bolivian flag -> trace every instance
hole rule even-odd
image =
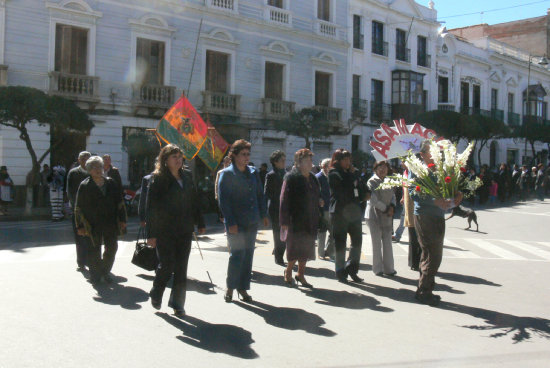
[[[226,142],[216,129],[209,123],[207,121],[208,129],[208,133],[204,144],[198,152],[198,156],[208,168],[212,171],[216,170],[228,149],[230,145]]]
[[[168,111],[163,117],[159,123],[156,130],[157,136],[163,141],[168,144],[175,144],[182,149],[185,159],[190,160],[194,158],[205,143],[208,133],[208,127],[201,117],[186,97],[182,96]]]

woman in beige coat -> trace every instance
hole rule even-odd
[[[389,171],[389,165],[384,161],[379,161],[374,166],[374,174],[368,181],[367,185],[371,193],[371,197],[367,204],[365,215],[370,232],[373,250],[373,263],[372,268],[374,273],[378,276],[384,274],[388,276],[393,276],[397,273],[394,268],[394,262],[392,244],[392,227],[393,217],[396,201],[394,192],[392,188],[384,189],[379,188]]]

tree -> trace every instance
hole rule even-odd
[[[86,112],[80,109],[73,101],[57,96],[49,96],[43,92],[34,88],[18,86],[0,87],[0,125],[18,129],[20,139],[24,141],[31,158],[32,164],[31,175],[38,175],[42,163],[52,150],[62,144],[65,134],[50,134],[50,137],[60,137],[59,139],[51,138],[50,146],[39,158],[35,151],[28,130],[28,124],[35,123],[41,126],[50,125],[50,133],[60,133],[73,131],[80,132],[89,132],[93,125]]]
[[[288,119],[274,121],[273,126],[275,130],[282,131],[288,134],[303,138],[305,141],[305,148],[311,149],[311,144],[314,139],[325,138],[333,134],[346,135],[350,133],[356,123],[351,121],[346,125],[348,126],[337,125],[325,118],[321,112],[312,108],[304,108],[297,112],[293,112]]]
[[[524,116],[523,124],[515,129],[513,136],[517,138],[525,139],[526,143],[530,144],[532,152],[532,160],[535,160],[535,144],[537,141],[544,142],[550,142],[550,127],[542,122],[539,117],[531,116]]]
[[[470,115],[468,120],[472,128],[473,138],[479,146],[477,150],[478,159],[478,163],[481,164],[481,152],[483,149],[491,139],[497,139],[506,137],[510,135],[510,131],[508,126],[503,121],[482,115]]]
[[[467,121],[467,116],[453,111],[436,110],[423,113],[414,120],[427,128],[434,130],[437,135],[445,138],[457,144],[461,139],[470,139],[472,134],[470,127]]]

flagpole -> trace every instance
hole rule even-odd
[[[193,76],[196,59],[196,55],[197,53],[199,40],[203,22],[203,18],[201,18],[197,37],[196,42],[193,60],[192,64],[191,73],[189,78],[189,82],[187,92],[188,96],[189,94],[192,80],[192,76]]]

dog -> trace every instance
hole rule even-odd
[[[476,232],[479,232],[479,228],[477,220],[477,216],[474,210],[459,205],[459,206],[454,207],[452,210],[451,216],[449,216],[446,220],[450,219],[451,218],[456,215],[463,218],[467,218],[468,224],[469,226],[464,230],[469,230],[471,227],[472,220],[475,224],[476,226]]]

